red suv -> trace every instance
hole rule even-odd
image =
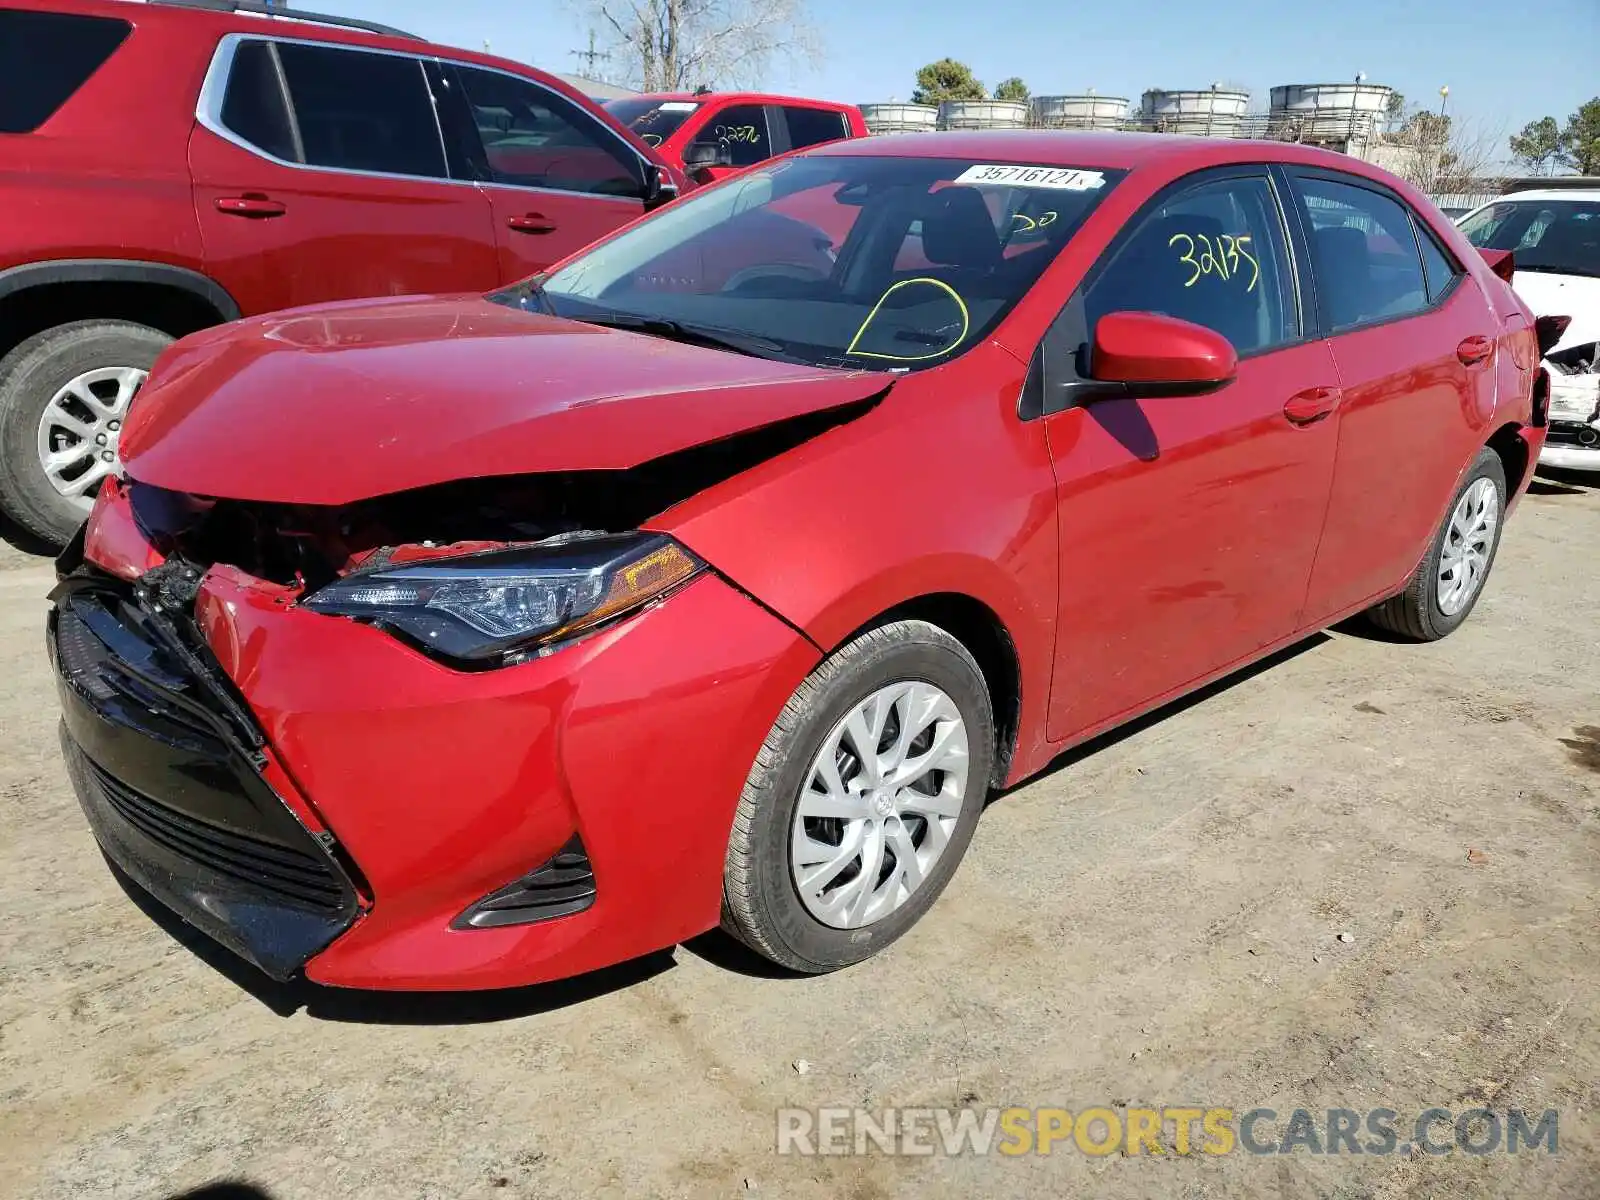
[[[701,93],[647,93],[610,101],[605,106],[609,113],[699,182],[709,182],[780,154],[837,140],[869,136],[862,115],[855,106],[818,100],[752,93]]]
[[[677,194],[683,176],[570,86],[523,65],[428,43],[383,27],[239,1],[135,4],[120,0],[0,0],[0,187],[7,219],[0,222],[0,505],[22,528],[61,543],[85,517],[102,479],[118,470],[118,441],[127,406],[159,351],[176,336],[245,315],[333,299],[487,289],[533,274]]]

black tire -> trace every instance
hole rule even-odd
[[[940,628],[918,620],[892,622],[861,635],[825,659],[791,696],[760,750],[741,795],[726,856],[722,926],[755,952],[791,970],[813,975],[857,963],[887,946],[910,928],[937,899],[966,851],[987,796],[993,767],[995,739],[991,700],[980,668],[963,645]],[[957,707],[968,734],[968,775],[962,805],[947,846],[922,883],[896,911],[864,927],[843,930],[822,923],[805,908],[790,872],[790,838],[796,809],[815,755],[832,728],[874,691],[899,681],[921,681],[940,687]]]
[[[1482,449],[1451,499],[1433,542],[1404,591],[1368,610],[1366,616],[1377,627],[1399,637],[1420,642],[1435,641],[1451,633],[1465,621],[1482,595],[1494,562],[1504,524],[1507,499],[1507,486],[1502,461],[1492,449]],[[1498,505],[1498,513],[1481,580],[1462,608],[1449,615],[1439,605],[1439,565],[1449,534],[1452,516],[1464,493],[1481,478],[1493,482]]]
[[[85,518],[85,510],[55,491],[39,462],[37,441],[39,425],[47,404],[60,388],[78,376],[101,367],[132,367],[147,370],[173,338],[155,329],[128,321],[84,320],[53,327],[23,341],[0,360],[0,509],[24,530],[57,547],[65,544]]]

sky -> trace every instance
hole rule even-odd
[[[1096,92],[1135,100],[1146,88],[1205,88],[1218,81],[1247,83],[1263,108],[1271,85],[1353,80],[1358,71],[1437,111],[1440,86],[1449,86],[1448,112],[1507,134],[1544,115],[1564,118],[1600,90],[1600,0],[1545,0],[1508,4],[1501,0],[1335,0],[1299,5],[1281,0],[1150,0],[1041,3],[1037,0],[804,0],[825,49],[818,64],[775,69],[765,87],[854,103],[909,98],[917,67],[948,55],[966,62],[988,87],[1009,75],[1021,76],[1035,94]],[[444,43],[480,49],[487,39],[494,53],[551,70],[589,75],[573,52],[585,49],[592,25],[584,0],[446,0],[300,0],[304,7],[386,22]]]

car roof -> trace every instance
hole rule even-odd
[[[171,22],[213,33],[252,33],[268,36],[390,50],[426,57],[434,55],[458,62],[479,65],[538,80],[576,98],[582,92],[544,70],[522,63],[473,50],[436,42],[405,32],[285,6],[268,11],[253,6],[236,8],[227,0],[19,0],[23,7],[57,10],[70,9],[124,17],[138,23]],[[137,7],[138,16],[127,10]]]
[[[656,102],[692,102],[697,103],[733,101],[767,104],[803,104],[809,106],[843,110],[855,107],[849,104],[809,97],[756,92],[724,91],[707,93],[677,92],[647,92],[627,96],[620,99]]]
[[[1530,200],[1543,202],[1562,200],[1571,200],[1600,201],[1600,189],[1530,189],[1517,191],[1498,196],[1481,207],[1486,207],[1492,204]]]
[[[1336,152],[1288,142],[1163,134],[1049,130],[987,130],[914,133],[827,143],[807,154],[981,159],[989,156],[1004,162],[1036,163],[1049,166],[1131,169],[1159,165],[1186,172],[1212,165],[1259,162],[1273,162],[1330,169],[1392,183],[1393,177],[1375,166]]]

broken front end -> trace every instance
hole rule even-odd
[[[1600,471],[1600,343],[1590,342],[1551,353],[1543,360],[1549,378],[1548,435],[1539,460],[1541,465],[1574,470]]]
[[[652,514],[775,449],[732,440],[662,466],[446,484],[336,507],[201,498],[121,480],[106,485],[87,528],[61,557],[48,638],[64,706],[63,745],[73,783],[104,852],[128,877],[198,928],[273,976],[371,988],[491,988],[562,977],[665,947],[717,924],[723,849],[743,779],[775,714],[818,657],[810,642],[668,537],[641,528]],[[750,436],[803,439],[804,428]]]

